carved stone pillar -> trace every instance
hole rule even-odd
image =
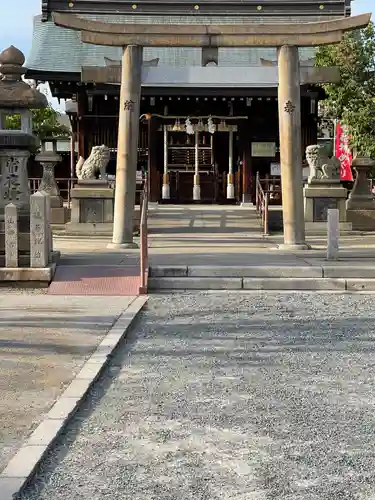
[[[121,83],[118,138],[115,198],[114,211],[113,234],[112,242],[108,247],[113,248],[133,248],[137,246],[133,241],[133,229],[136,183],[136,178],[139,126],[141,83],[142,51],[142,47],[134,45],[129,45],[123,48]]]
[[[30,201],[30,192],[28,180],[27,163],[30,156],[30,152],[26,150],[10,149],[6,150],[0,150],[0,164],[1,168],[0,187],[0,211],[3,216],[5,206],[9,203],[13,203],[17,208],[19,213],[29,213]]]
[[[303,191],[302,162],[301,127],[300,88],[300,70],[298,48],[294,46],[284,46],[278,48],[278,66],[279,78],[278,95],[279,117],[280,151],[283,220],[284,230],[284,245],[280,245],[281,249],[303,250],[308,248],[305,242],[305,233]]]
[[[30,253],[30,193],[27,169],[27,164],[30,154],[30,149],[37,144],[36,138],[29,134],[19,131],[0,130],[0,266],[4,265],[6,224],[5,223],[5,207],[10,204],[14,207],[15,212],[17,215],[17,229],[18,233],[17,250],[20,256],[19,265],[28,265]]]

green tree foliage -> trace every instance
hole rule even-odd
[[[69,137],[70,133],[69,129],[60,123],[59,120],[60,113],[55,110],[50,106],[48,108],[32,110],[33,126],[33,133],[42,141],[49,138],[62,137]],[[20,129],[21,123],[20,115],[9,115],[6,120],[6,125],[7,129]]]
[[[323,46],[318,49],[316,60],[316,65],[320,67],[336,66],[340,69],[341,77],[341,83],[322,85],[328,97],[324,102],[325,116],[340,120],[348,127],[351,137],[351,146],[360,154],[375,157],[375,26],[372,22],[367,28],[345,34],[343,41],[339,44],[330,46]]]

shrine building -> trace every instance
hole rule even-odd
[[[256,173],[280,176],[278,105],[277,98],[278,74],[276,48],[260,47],[147,47],[143,51],[141,108],[139,121],[138,170],[148,168],[151,181],[150,202],[190,203],[193,199],[194,174],[198,172],[200,179],[200,201],[209,203],[252,202],[254,198]],[[115,175],[116,162],[122,47],[83,44],[80,32],[58,26],[52,18],[52,13],[78,14],[81,18],[110,23],[153,25],[167,24],[236,25],[248,24],[303,23],[328,21],[350,16],[350,0],[312,0],[308,2],[301,0],[201,0],[196,2],[184,0],[116,0],[71,0],[42,0],[42,15],[35,16],[32,48],[26,63],[28,78],[41,82],[48,82],[54,97],[69,100],[67,109],[78,144],[78,154],[87,159],[93,146],[104,144],[110,148],[112,154],[108,172]],[[318,102],[325,96],[318,84],[339,81],[337,68],[314,68],[314,48],[299,48],[301,88],[301,124],[302,152],[308,145],[317,143],[317,120]],[[168,178],[168,190],[163,189],[163,179]],[[71,175],[67,168],[66,177]]]

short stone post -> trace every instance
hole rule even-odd
[[[8,203],[5,208],[5,266],[8,268],[15,268],[19,267],[18,246],[18,220],[17,207],[12,203]]]
[[[52,216],[51,197],[47,192],[43,191],[40,192],[45,195],[46,201],[46,232],[48,240],[48,247],[49,263],[52,259],[53,245],[52,221]]]
[[[340,232],[339,228],[340,224],[339,217],[339,209],[328,209],[327,216],[327,260],[335,260],[338,258],[339,248],[339,236]]]
[[[300,92],[300,69],[298,47],[285,45],[278,49],[278,67],[279,77],[278,94],[279,116],[280,150],[283,219],[284,231],[284,245],[280,245],[281,249],[303,250],[308,248],[305,242],[305,229],[303,195],[302,160]]]
[[[47,208],[47,199],[46,195],[40,192],[37,192],[30,197],[30,266],[33,268],[44,268],[48,266],[49,260],[49,241],[47,223],[48,219]]]

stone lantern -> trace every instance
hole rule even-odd
[[[8,203],[12,203],[17,207],[19,215],[29,216],[30,196],[27,168],[27,163],[32,151],[38,147],[39,141],[32,133],[32,120],[31,109],[45,108],[48,104],[45,96],[22,80],[22,76],[27,70],[23,66],[25,59],[23,53],[13,46],[0,53],[0,164],[1,170],[0,193],[0,220],[4,215],[4,208]],[[8,115],[21,115],[21,130],[5,130],[5,123]]]
[[[31,238],[30,219],[30,194],[28,178],[27,165],[30,154],[38,148],[40,142],[32,133],[32,120],[31,109],[45,108],[48,104],[46,97],[21,79],[26,70],[23,66],[25,59],[23,53],[12,46],[0,53],[0,186],[0,262],[2,262],[10,247],[9,236],[15,236],[17,240],[12,243],[16,249],[14,261],[16,264],[27,265],[31,258]],[[21,115],[21,130],[6,130],[6,116]],[[6,207],[10,208],[15,220],[9,214],[5,217]],[[9,225],[14,223],[17,229],[9,229]]]
[[[54,140],[43,143],[41,152],[34,159],[41,164],[43,168],[43,176],[39,187],[39,191],[44,191],[50,196],[51,204],[51,220],[52,224],[65,224],[66,220],[66,212],[55,177],[54,168],[62,160],[61,156],[56,153],[56,141]]]

